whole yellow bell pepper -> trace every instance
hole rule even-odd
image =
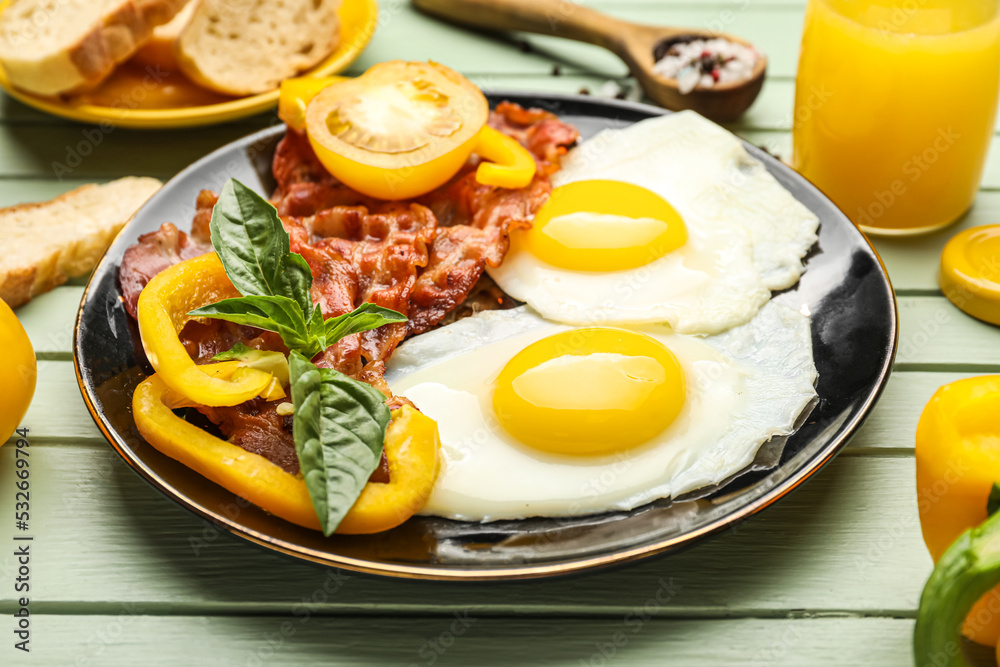
[[[212,252],[174,265],[155,276],[141,292],[137,306],[137,320],[143,347],[151,364],[166,385],[193,403],[208,406],[234,406],[262,394],[272,399],[276,396],[273,374],[223,361],[227,365],[217,369],[212,364],[198,365],[192,360],[179,337],[179,333],[190,319],[188,312],[198,307],[240,295],[229,279],[217,254]]]
[[[133,396],[133,410],[137,427],[144,438],[160,452],[176,460],[237,495],[278,517],[307,528],[320,530],[320,523],[301,475],[292,475],[260,455],[254,454],[219,438],[175,415],[171,410],[168,387],[158,374],[148,378],[138,386]],[[389,467],[389,483],[368,483],[335,532],[343,534],[360,534],[381,532],[400,525],[423,507],[430,495],[439,471],[439,439],[436,423],[409,405],[392,411],[392,419],[385,434],[384,451]]]
[[[1000,374],[961,380],[940,388],[929,401],[920,418],[916,434],[916,475],[918,507],[924,540],[936,563],[952,543],[965,531],[983,523],[987,517],[987,505],[991,489],[1000,478]],[[982,597],[966,617],[963,634],[977,643],[994,646],[1000,637],[1000,586]]]

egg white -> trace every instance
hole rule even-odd
[[[641,121],[625,128],[604,130],[570,152],[563,161],[563,168],[552,177],[554,188],[575,181],[593,179],[626,180],[655,192],[672,204],[684,218],[719,229],[738,227],[747,231],[751,237],[753,262],[767,288],[774,291],[789,288],[797,282],[804,271],[803,259],[817,239],[818,218],[781,185],[760,161],[750,155],[736,136],[693,111],[683,111]]]
[[[642,186],[666,199],[683,217],[690,238],[684,246],[646,265],[633,269],[605,272],[574,271],[552,266],[524,249],[514,233],[511,249],[500,267],[487,269],[490,275],[507,294],[527,303],[548,319],[576,325],[666,323],[680,333],[717,333],[748,322],[770,297],[770,291],[786,288],[796,283],[804,269],[802,259],[816,240],[817,218],[780,185],[759,161],[749,155],[735,136],[693,112],[682,112],[638,122],[622,130],[605,130],[571,151],[552,180],[555,187],[577,181],[594,179],[615,180]]]
[[[688,242],[679,248],[644,266],[622,271],[596,272],[567,270],[547,264],[522,248],[515,235],[511,248],[500,267],[488,269],[491,276],[508,295],[529,304],[547,319],[577,325],[604,325],[666,323],[679,333],[717,333],[749,321],[771,296],[752,263],[749,235],[740,229],[722,233],[703,227],[689,227]]]
[[[423,412],[439,423],[444,466],[430,499],[421,513],[468,521],[486,521],[544,516],[570,516],[634,508],[658,498],[674,497],[705,486],[717,484],[751,464],[760,446],[774,436],[791,433],[801,412],[815,396],[815,377],[808,317],[771,302],[750,323],[718,336],[701,338],[677,334],[664,327],[632,328],[659,339],[673,351],[685,372],[688,395],[679,417],[653,440],[639,447],[614,455],[591,457],[546,454],[519,443],[497,423],[492,410],[492,382],[509,359],[532,342],[572,327],[546,321],[528,307],[481,313],[411,339],[396,350],[388,365],[386,378],[394,393],[406,396]]]

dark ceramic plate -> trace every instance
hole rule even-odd
[[[849,220],[813,186],[775,159],[749,144],[748,148],[792,194],[821,218],[820,240],[808,258],[807,271],[800,283],[776,298],[795,309],[809,308],[820,398],[805,422],[778,450],[775,466],[748,471],[702,497],[680,501],[658,501],[629,512],[614,512],[572,519],[537,519],[478,524],[417,516],[393,531],[371,536],[336,536],[328,538],[266,514],[153,449],[138,435],[131,412],[131,394],[147,368],[135,327],[123,308],[116,274],[125,249],[143,233],[155,230],[165,220],[187,229],[197,193],[204,188],[218,189],[232,176],[268,194],[274,189],[269,162],[284,128],[271,128],[232,143],[182,171],[139,210],[102,259],[88,286],[78,315],[74,351],[77,373],[83,396],[98,426],[125,461],[157,489],[195,513],[254,543],[301,558],[358,571],[401,577],[435,579],[500,579],[550,576],[620,563],[685,547],[769,506],[814,474],[844,446],[870,412],[889,375],[897,338],[897,316],[893,292],[878,256]],[[572,96],[540,96],[514,93],[492,95],[492,103],[504,99],[548,109],[579,128],[585,138],[604,128],[624,126],[664,111],[649,106]]]

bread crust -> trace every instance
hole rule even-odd
[[[167,22],[185,5],[188,0],[122,0],[119,4],[89,27],[75,42],[63,45],[56,51],[39,55],[38,49],[25,48],[23,34],[20,39],[7,30],[0,31],[0,63],[13,86],[39,95],[52,96],[94,87],[112,73],[117,65],[127,59],[151,37],[153,28]],[[0,15],[0,26],[4,25],[4,17],[19,4],[28,4],[34,0],[12,0],[12,4]]]
[[[92,270],[106,248],[138,207],[162,186],[158,180],[144,177],[128,177],[103,185],[88,184],[63,194],[48,202],[22,204],[0,209],[0,243],[6,251],[0,263],[0,298],[13,309],[65,282],[69,278],[81,276]],[[85,230],[76,229],[70,214],[80,209],[90,223]],[[65,221],[68,227],[53,230],[58,223],[54,218]],[[55,232],[59,243],[49,243],[52,235],[45,232]]]

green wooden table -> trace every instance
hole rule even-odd
[[[932,565],[920,538],[914,486],[913,436],[920,409],[938,386],[966,376],[1000,370],[1000,331],[963,315],[943,298],[934,281],[939,253],[949,235],[961,228],[1000,221],[1000,152],[994,148],[978,201],[957,228],[918,240],[876,242],[899,296],[901,337],[895,372],[873,416],[840,456],[800,490],[757,517],[680,555],[581,578],[496,585],[406,582],[365,577],[326,569],[270,553],[215,530],[156,492],[125,466],[94,426],[79,395],[71,360],[72,324],[84,283],[63,286],[18,310],[40,359],[37,392],[24,424],[31,429],[31,470],[30,655],[13,650],[18,564],[14,552],[14,446],[0,449],[0,665],[577,665],[910,665],[909,645],[919,594]],[[36,112],[0,96],[0,206],[49,198],[82,183],[139,173],[165,179],[214,148],[278,120],[272,114],[220,127],[182,131],[101,133]],[[380,28],[353,73],[385,59],[435,59],[462,71],[483,87],[565,92],[597,91],[610,79],[629,85],[624,65],[598,48],[534,36],[500,38],[468,33],[417,14],[402,0],[383,1]],[[771,58],[770,74],[759,101],[733,131],[788,157],[794,78],[804,0],[706,2],[603,0],[592,4],[626,19],[719,28],[741,34],[763,47]],[[83,143],[93,149],[60,181],[53,170]]]

